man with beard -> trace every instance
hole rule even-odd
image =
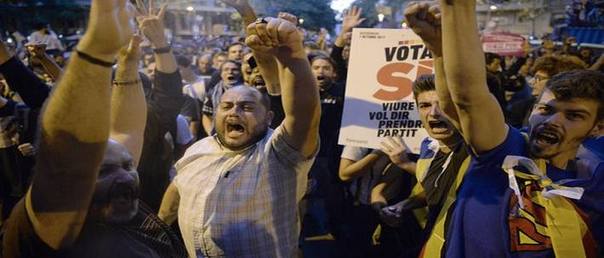
[[[48,100],[41,122],[41,141],[32,185],[24,198],[18,203],[6,224],[2,255],[7,258],[18,257],[184,257],[182,245],[163,223],[137,201],[138,182],[135,167],[141,154],[146,115],[145,99],[137,68],[140,57],[139,39],[130,40],[132,36],[133,9],[127,1],[94,0],[91,4],[90,19],[87,31],[78,45],[61,80]],[[111,76],[113,62],[119,50],[118,65],[112,89]],[[165,8],[157,16],[162,17]]]
[[[263,19],[249,25],[246,43],[257,52],[271,56],[282,65],[279,70],[263,69],[268,72],[281,75],[281,95],[286,116],[282,124],[275,131],[268,129],[273,115],[269,110],[269,99],[255,88],[242,86],[229,89],[222,95],[214,117],[217,133],[194,144],[176,165],[177,175],[165,195],[159,217],[168,222],[173,222],[178,214],[178,221],[190,257],[295,257],[299,234],[297,208],[305,189],[308,172],[318,149],[319,95],[302,43],[302,39],[295,25],[282,19]]]
[[[446,85],[436,83],[440,101],[451,99],[455,110],[445,110],[459,128],[472,151],[473,161],[458,192],[455,206],[450,216],[450,222],[442,255],[448,257],[595,257],[598,252],[597,246],[604,244],[603,221],[604,208],[601,198],[604,187],[604,169],[601,163],[595,172],[577,171],[577,150],[583,141],[593,135],[599,135],[604,128],[604,73],[580,70],[563,73],[549,79],[529,118],[529,134],[525,135],[505,124],[503,114],[485,84],[485,64],[478,33],[475,13],[476,1],[449,1],[441,0],[440,13],[437,8],[426,3],[414,4],[407,8],[415,8],[408,22],[427,44],[435,44],[442,30],[444,70],[440,77],[445,79]]]
[[[203,105],[202,110],[203,115],[202,120],[203,127],[207,134],[207,135],[211,135],[215,125],[212,123],[213,115],[219,104],[219,101],[224,92],[233,87],[243,85],[243,80],[241,72],[241,64],[235,61],[227,60],[229,61],[224,62],[220,68],[220,75],[221,81],[211,88],[207,89],[207,91]]]

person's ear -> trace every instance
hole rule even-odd
[[[268,111],[266,119],[266,122],[270,128],[270,124],[271,125],[274,118],[274,112],[272,111]]]
[[[603,136],[604,134],[604,119],[600,119],[595,125],[590,132],[589,136],[592,137],[596,137]]]

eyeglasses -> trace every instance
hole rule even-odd
[[[536,81],[535,82],[545,81],[543,80],[548,80],[549,78],[549,77],[537,75],[536,75],[532,78]]]

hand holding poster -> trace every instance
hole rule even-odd
[[[413,81],[419,76],[426,74],[432,74],[432,56],[419,37],[409,29],[354,29],[353,31],[343,116],[339,140],[339,144],[378,149],[382,140],[387,136],[403,137],[410,150],[415,153],[419,153],[420,143],[427,135],[421,124],[412,91]]]

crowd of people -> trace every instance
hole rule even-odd
[[[566,23],[568,26],[587,27],[597,27],[601,28],[604,27],[604,19],[603,15],[604,11],[604,2],[600,0],[573,0],[570,5],[566,6]]]
[[[242,14],[246,36],[170,42],[163,31],[167,4],[156,6],[153,1],[92,0],[87,30],[74,48],[65,47],[48,26],[40,23],[27,41],[11,45],[0,40],[0,227],[0,257],[564,257],[604,257],[604,165],[604,56],[588,48],[575,48],[571,37],[559,47],[545,37],[541,46],[526,45],[524,57],[505,57],[482,51],[475,14],[475,1],[413,2],[405,7],[405,19],[410,29],[420,36],[434,57],[434,74],[418,77],[412,88],[422,125],[429,135],[422,143],[419,155],[410,153],[403,138],[387,137],[378,149],[337,145],[344,102],[352,30],[363,22],[363,10],[354,6],[343,14],[341,32],[331,41],[326,30],[311,35],[297,26],[298,18],[289,13],[279,13],[278,17],[257,17],[248,0],[221,0]]]

